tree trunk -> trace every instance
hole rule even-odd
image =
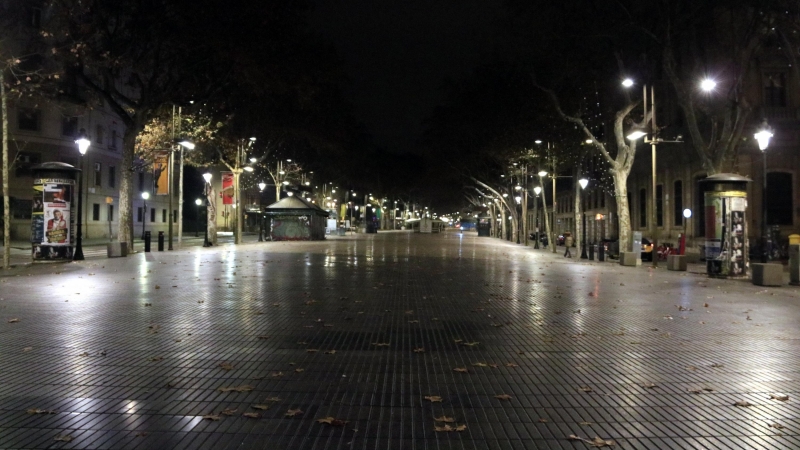
[[[548,244],[553,250],[555,253],[555,244],[551,230],[545,194],[545,190],[542,188],[542,201],[543,205],[542,210],[545,221],[546,234],[548,237]],[[541,176],[539,176],[540,184],[543,188],[543,181]]]
[[[617,171],[612,171],[612,175],[614,180],[615,195],[617,207],[617,211],[619,222],[619,247],[618,251],[630,251],[631,241],[631,230],[630,211],[628,202],[627,185],[628,171]]]
[[[207,225],[208,241],[213,245],[217,245],[216,209],[217,205],[215,192],[212,186],[209,183],[207,190]]]
[[[2,160],[3,200],[3,268],[7,270],[10,266],[10,251],[11,247],[10,228],[10,211],[9,178],[10,171],[9,162],[8,137],[8,123],[7,96],[4,83],[4,74],[0,70],[0,114],[2,117]]]
[[[134,126],[127,126],[123,138],[122,158],[121,167],[122,165],[119,200],[119,217],[117,242],[128,242],[129,249],[133,250],[133,235],[131,231],[133,227],[133,217],[132,213],[133,197],[133,164],[135,149],[136,137],[141,127],[138,125],[138,121],[134,120]]]

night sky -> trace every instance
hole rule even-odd
[[[371,0],[316,0],[311,23],[317,32],[334,45],[343,61],[349,84],[343,89],[354,105],[357,117],[374,137],[375,144],[395,153],[415,152],[415,146],[422,130],[422,121],[440,101],[442,81],[467,77],[480,61],[492,52],[502,21],[502,0],[451,0],[434,2],[427,0],[382,1]]]

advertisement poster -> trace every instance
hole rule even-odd
[[[744,274],[745,265],[745,253],[744,216],[744,211],[731,211],[731,218],[732,225],[731,230],[731,247],[732,251],[731,256],[731,274],[735,276],[739,276]],[[740,200],[738,199],[730,199],[733,201]]]
[[[234,205],[234,174],[231,172],[221,172],[222,182],[222,187],[221,194],[223,201],[223,205]]]
[[[156,188],[156,195],[169,195],[169,153],[160,153],[156,155],[153,165],[153,179],[155,180]]]
[[[32,210],[31,240],[33,245],[32,251],[34,260],[47,260],[72,259],[73,222],[71,211],[74,181],[65,179],[36,179],[34,183]]]

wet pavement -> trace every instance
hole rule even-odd
[[[275,449],[569,449],[614,444],[614,448],[800,448],[800,292],[796,287],[760,288],[745,281],[711,280],[699,274],[582,261],[471,234],[413,235],[404,231],[330,238],[322,242],[256,243],[133,255],[122,259],[92,259],[80,263],[34,265],[0,273],[0,448]]]

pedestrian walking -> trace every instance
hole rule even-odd
[[[572,256],[570,250],[573,244],[573,238],[571,234],[572,233],[567,232],[566,234],[565,232],[565,241],[564,239],[566,249],[565,252],[564,257],[566,257],[571,258]]]

